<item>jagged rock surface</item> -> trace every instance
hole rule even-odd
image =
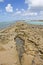
[[[17,22],[16,24],[0,32],[0,65],[2,64],[3,65],[43,65],[43,26],[31,25],[30,25],[26,23],[21,22]]]

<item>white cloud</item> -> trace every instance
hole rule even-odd
[[[31,4],[31,6],[32,6],[35,7],[33,6],[38,7],[43,7],[43,0],[30,0]]]
[[[29,5],[28,6],[27,10],[30,11],[30,12],[25,15],[37,16],[42,16],[43,16],[43,0],[25,0],[25,4]],[[41,17],[39,17],[39,18],[40,18]]]
[[[21,14],[21,11],[18,11],[14,14],[16,15]]]
[[[15,16],[15,15],[18,16],[20,15],[21,17],[24,16],[22,17],[29,16],[37,16],[38,15],[37,12],[30,12],[32,11],[22,9],[20,10],[16,9],[18,10],[12,15]]]
[[[0,0],[0,2],[4,2],[4,0]]]
[[[25,0],[25,4],[26,3],[31,6],[34,7],[43,7],[43,0]]]
[[[43,0],[25,0],[25,2],[28,6],[28,10],[34,10],[32,11],[38,10],[39,11],[43,10]]]
[[[13,8],[11,4],[9,4],[5,7],[6,11],[7,12],[13,12]]]
[[[21,15],[21,11],[19,10],[15,12],[11,15],[13,16],[17,16]]]
[[[23,16],[37,16],[37,12],[27,12],[26,10],[26,12],[21,15]]]
[[[29,15],[34,16],[38,15],[37,14],[36,12],[30,12]]]

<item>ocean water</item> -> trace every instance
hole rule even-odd
[[[6,28],[7,27],[16,22],[17,21],[12,21],[14,22],[0,22],[0,29]],[[24,21],[27,22],[29,24],[39,25],[43,25],[43,22],[39,21]]]
[[[43,22],[39,21],[27,21],[28,24],[40,25],[43,25]]]
[[[0,22],[0,29],[6,28],[7,27],[14,23],[15,22]]]

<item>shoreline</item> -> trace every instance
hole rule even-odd
[[[39,27],[37,28],[43,28],[43,25],[31,24],[27,23],[29,22],[25,22],[19,21],[21,22],[16,21],[18,22],[15,22],[4,28],[0,28],[0,32],[1,32],[5,30],[14,26],[18,23],[24,23],[30,26],[31,27],[37,27],[35,28]]]

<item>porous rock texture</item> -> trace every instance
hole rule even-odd
[[[0,65],[43,65],[43,26],[34,25],[30,25],[26,23],[22,22],[18,22],[13,25],[9,27],[4,30],[0,31]]]

